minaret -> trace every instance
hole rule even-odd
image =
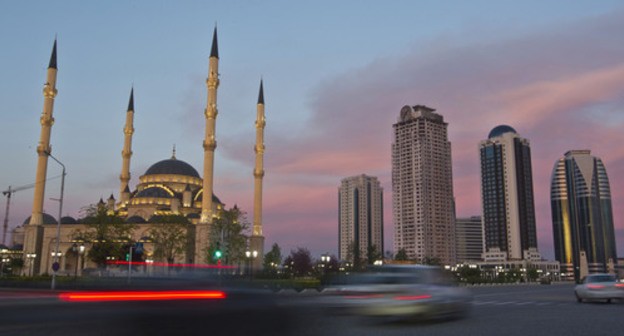
[[[48,155],[51,151],[50,141],[52,124],[54,124],[53,112],[54,104],[54,100],[57,94],[56,84],[57,74],[57,41],[55,39],[47,73],[47,78],[43,88],[44,103],[43,110],[40,118],[41,128],[40,139],[36,150],[38,155],[38,159],[35,183],[33,206],[30,224],[34,225],[43,224],[43,208],[45,189],[45,183],[47,176],[47,169]]]
[[[255,124],[256,130],[256,142],[254,149],[256,154],[255,163],[255,167],[253,172],[254,180],[254,211],[252,235],[250,239],[250,249],[258,252],[258,256],[254,261],[254,268],[259,268],[263,265],[264,247],[264,238],[262,235],[262,185],[264,173],[263,164],[263,157],[265,149],[264,142],[264,128],[266,123],[264,111],[263,81],[261,79],[257,107],[257,116]]]
[[[214,152],[217,145],[215,136],[217,111],[217,89],[219,84],[218,73],[218,61],[219,63],[217,36],[217,28],[215,27],[213,36],[212,47],[209,62],[209,73],[206,81],[207,91],[207,103],[204,113],[206,119],[205,126],[205,138],[203,142],[204,156],[202,207],[200,218],[194,229],[193,235],[195,236],[194,247],[189,247],[190,250],[194,250],[194,263],[204,263],[206,260],[206,250],[209,244],[209,232],[213,219],[213,204],[212,200],[213,192]],[[189,262],[193,261],[189,257]]]
[[[254,149],[256,155],[255,162],[255,168],[253,172],[254,180],[254,212],[252,236],[262,236],[262,185],[264,173],[263,164],[263,157],[265,148],[264,143],[264,129],[266,122],[265,120],[264,109],[263,83],[261,79],[257,108],[257,118],[255,123],[256,131],[256,143]]]
[[[121,203],[128,200],[125,200],[124,194],[129,187],[129,181],[131,177],[130,172],[130,164],[132,153],[132,138],[134,131],[133,122],[134,116],[133,87],[131,90],[124,129],[124,146],[122,152],[122,168],[120,176],[120,194],[119,198]],[[119,204],[123,207],[125,204]]]
[[[200,219],[200,223],[207,224],[211,224],[213,215],[212,211],[213,203],[212,204],[213,186],[214,160],[214,152],[217,146],[215,134],[217,112],[217,89],[219,85],[218,72],[218,64],[219,62],[217,36],[217,29],[215,26],[213,37],[211,53],[209,60],[209,74],[206,81],[207,89],[207,105],[204,112],[206,120],[205,127],[205,139],[203,143],[204,153],[204,170],[203,183],[202,210]]]

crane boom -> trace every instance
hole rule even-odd
[[[24,190],[30,189],[35,187],[36,183],[25,185],[14,188],[13,189],[10,185],[7,190],[3,191],[3,195],[7,196],[5,215],[3,225],[3,231],[2,244],[5,245],[6,243],[6,239],[8,227],[8,221],[10,206],[11,197],[13,193]],[[52,180],[61,177],[61,175],[51,177],[45,180],[46,181]]]

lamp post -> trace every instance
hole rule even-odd
[[[245,253],[246,257],[247,257],[248,269],[250,280],[254,279],[253,278],[253,274],[252,259],[255,259],[258,255],[258,251],[255,250],[251,251],[247,250]]]
[[[28,253],[27,252],[26,257],[28,261],[29,267],[28,265],[29,271],[29,276],[32,276],[32,272],[33,262],[34,258],[36,258],[36,254],[34,253]]]
[[[75,280],[77,279],[77,275],[78,267],[80,263],[81,260],[81,256],[84,252],[85,251],[85,247],[83,243],[82,243],[79,245],[78,246],[75,242],[72,246],[72,250],[76,255],[76,261],[74,278]]]
[[[56,285],[56,274],[59,266],[58,263],[58,255],[60,239],[60,229],[62,213],[63,206],[64,186],[66,171],[65,165],[56,158],[48,151],[44,152],[62,167],[61,185],[59,203],[59,212],[57,225],[56,242],[56,246],[55,250],[57,254],[54,259],[53,270],[51,285],[51,289],[54,290]]]

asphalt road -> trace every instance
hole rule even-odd
[[[606,303],[576,303],[572,284],[555,284],[550,285],[519,285],[471,287],[474,298],[471,315],[460,320],[401,323],[382,323],[353,316],[334,315],[317,306],[303,296],[285,305],[271,296],[244,293],[222,302],[183,301],[177,302],[148,302],[96,303],[76,304],[58,301],[54,292],[0,290],[0,335],[216,335],[445,335],[502,335],[507,336],[526,335],[624,335],[624,302]]]
[[[480,336],[495,335],[499,336],[558,335],[574,336],[579,335],[624,335],[624,302],[617,302],[609,304],[600,302],[592,303],[577,303],[573,291],[574,284],[554,284],[550,285],[516,285],[471,287],[474,297],[473,308],[469,317],[459,320],[406,323],[378,323],[355,317],[335,317],[319,314],[317,323],[311,324],[305,335],[471,335]]]

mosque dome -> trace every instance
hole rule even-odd
[[[148,198],[173,198],[173,194],[172,196],[168,191],[163,188],[159,187],[149,187],[138,192],[134,197],[137,198],[145,197]]]
[[[492,129],[488,136],[488,138],[492,138],[501,136],[506,133],[518,133],[513,128],[507,125],[499,125]]]
[[[61,224],[77,224],[77,220],[70,216],[66,216],[61,218]]]
[[[189,164],[185,162],[172,157],[173,158],[160,161],[152,165],[145,173],[145,175],[169,174],[176,175],[192,176],[193,177],[200,178],[198,171]]]
[[[43,213],[43,224],[56,224],[58,223],[56,219],[52,216],[46,213]],[[30,216],[22,223],[25,225],[29,224],[31,219],[31,216]]]

